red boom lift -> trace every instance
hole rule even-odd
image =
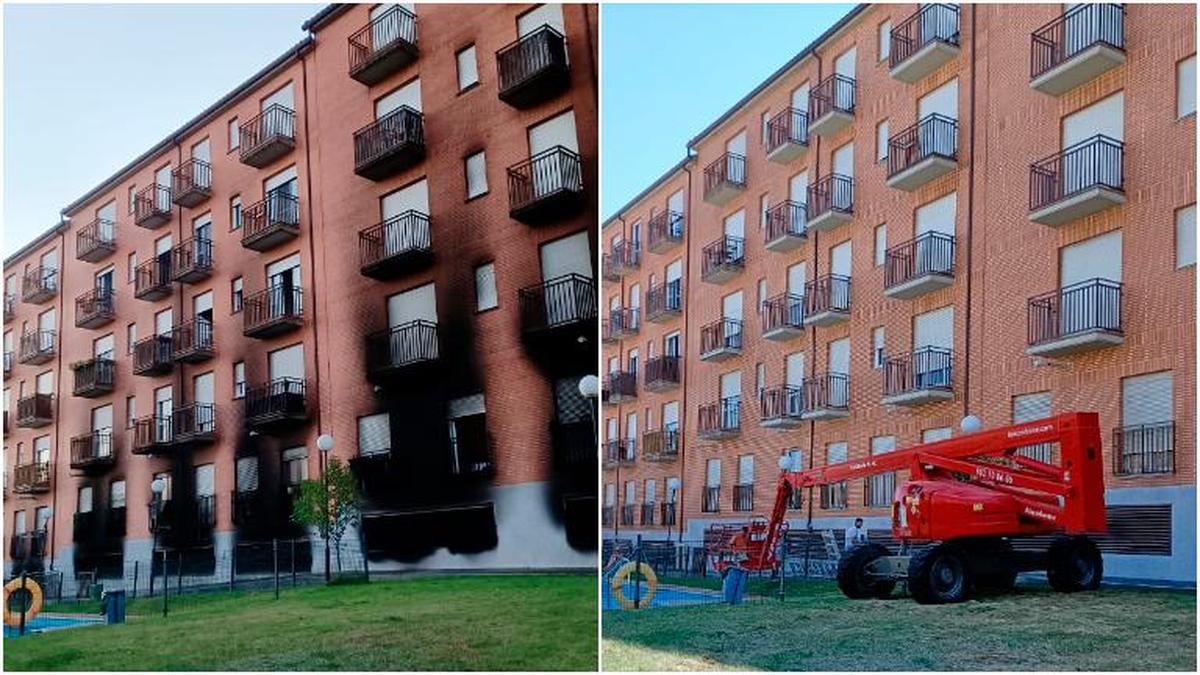
[[[876,542],[851,548],[838,562],[838,585],[847,598],[856,599],[890,596],[897,582],[906,581],[909,593],[919,603],[946,603],[967,600],[975,588],[1011,589],[1020,571],[1046,570],[1051,587],[1062,592],[1097,589],[1103,573],[1100,551],[1088,535],[1105,533],[1104,475],[1098,415],[1094,413],[1068,413],[1045,419],[965,435],[867,458],[801,471],[782,471],[770,520],[759,517],[720,544],[718,571],[734,565],[749,571],[777,570],[791,491],[906,469],[911,477],[895,489],[891,513],[893,536],[903,544],[898,556]],[[1057,442],[1061,461],[1056,466],[1016,453],[1020,448],[1034,444]],[[1014,551],[1010,538],[1057,534],[1046,551]]]

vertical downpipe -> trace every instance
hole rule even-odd
[[[813,515],[814,485],[809,485],[808,490],[807,519],[806,528],[810,534],[806,539],[806,549],[805,576],[808,570],[808,549],[811,538]],[[819,246],[819,232],[812,232],[813,269],[811,277],[815,280],[819,274],[820,251]],[[815,420],[809,420],[809,461],[808,465],[810,469],[815,466]],[[811,371],[816,375],[817,344],[815,330],[810,330],[810,358],[806,360],[811,364]],[[817,136],[814,149],[814,178],[820,180],[820,161],[821,139]],[[813,54],[817,64],[817,82],[821,81],[823,74],[823,61],[819,53],[815,49]],[[802,377],[802,396],[804,395]]]
[[[965,281],[966,307],[964,326],[964,342],[963,411],[964,417],[970,413],[970,369],[972,326],[973,228],[975,202],[974,197],[976,178],[975,155],[977,117],[976,112],[976,94],[978,86],[976,81],[977,63],[976,49],[977,37],[977,6],[971,5],[970,90],[969,105],[970,135],[968,141],[968,199],[965,249],[966,247]]]
[[[297,49],[302,71],[302,83],[305,106],[303,122],[304,132],[305,178],[307,195],[306,206],[309,228],[307,235],[308,241],[310,269],[310,299],[314,368],[314,386],[315,394],[305,391],[306,398],[315,400],[317,431],[318,435],[323,434],[322,419],[320,352],[317,307],[317,273],[315,241],[316,237],[316,230],[313,207],[312,173],[313,167],[311,156],[312,136],[309,131],[309,119],[312,113],[313,107],[309,105],[309,90],[307,80],[307,62],[305,52],[309,50],[307,44]]]
[[[58,241],[59,258],[57,276],[58,291],[57,295],[56,322],[55,376],[53,414],[55,415],[54,447],[50,474],[51,488],[51,516],[48,523],[47,542],[45,546],[49,552],[49,568],[54,571],[58,514],[57,506],[58,488],[58,472],[60,468],[60,458],[62,419],[61,401],[63,397],[64,382],[62,353],[65,315],[64,308],[66,258],[65,241],[68,222],[60,219]],[[36,378],[33,392],[37,393]]]
[[[687,375],[690,359],[685,358],[689,352],[688,343],[691,333],[688,318],[691,303],[688,299],[692,269],[690,250],[690,238],[694,224],[690,219],[693,212],[692,195],[693,174],[690,166],[694,159],[694,155],[681,166],[687,175],[684,204],[684,253],[683,258],[686,262],[686,269],[682,278],[684,287],[681,293],[683,306],[682,311],[683,326],[681,351],[684,361],[681,369],[681,418],[679,422],[679,491],[676,497],[676,512],[675,516],[678,541],[683,543],[685,520],[684,516],[685,504],[684,498],[685,488],[684,473],[683,469],[686,465],[686,421],[689,417]]]

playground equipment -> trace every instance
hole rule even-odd
[[[1104,474],[1098,414],[1068,413],[1049,418],[965,435],[870,457],[801,471],[786,466],[780,477],[771,518],[759,517],[729,533],[717,546],[715,567],[721,572],[734,565],[749,571],[777,570],[791,492],[899,470],[909,470],[910,479],[895,488],[891,512],[893,536],[901,542],[900,554],[893,554],[880,543],[867,543],[851,549],[839,560],[837,578],[842,593],[852,599],[889,597],[898,582],[905,582],[912,597],[923,605],[966,601],[976,587],[1011,591],[1018,572],[1044,570],[1054,591],[1067,592],[1097,589],[1104,567],[1099,549],[1088,535],[1105,533]],[[1017,453],[1023,446],[1058,443],[1060,460],[1057,466]],[[1057,534],[1046,551],[1014,551],[1012,538]]]
[[[3,586],[3,622],[5,626],[19,627],[23,622],[28,623],[37,617],[43,608],[44,596],[41,586],[33,579],[23,576],[12,579]],[[27,592],[29,605],[24,612],[12,609],[10,600],[13,594],[22,591]],[[19,602],[24,603],[26,598],[22,597]]]

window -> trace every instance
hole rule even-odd
[[[232,313],[238,313],[242,311],[243,307],[243,278],[239,276],[231,281],[231,299]]]
[[[756,307],[761,309],[764,303],[767,299],[768,289],[766,278],[760,278],[757,283],[756,296]]]
[[[358,418],[358,447],[360,456],[365,456],[388,453],[391,449],[390,421],[389,414],[385,412]]]
[[[135,210],[136,189],[136,185],[130,185],[127,190],[127,194],[128,208],[130,214],[134,214]]]
[[[127,262],[128,268],[128,281],[131,283],[135,282],[136,278],[136,269],[138,265],[138,259],[136,251],[128,254],[128,258]]]
[[[763,194],[760,198],[760,226],[765,227],[767,224],[770,205],[769,197],[767,194]]]
[[[1177,117],[1181,118],[1195,113],[1196,109],[1196,57],[1194,55],[1177,63]]]
[[[239,494],[243,494],[255,492],[259,489],[259,464],[257,456],[246,456],[238,458],[236,464],[235,487]]]
[[[891,35],[892,25],[890,19],[879,24],[878,29],[878,62],[890,59]]]
[[[769,111],[762,111],[760,120],[761,132],[761,142],[765,147],[769,142],[769,123],[770,115]]]
[[[761,401],[766,385],[766,367],[764,363],[756,363],[756,395]]]
[[[886,119],[879,122],[876,127],[876,156],[878,162],[883,162],[887,160],[888,156],[889,128],[889,123]]]
[[[938,428],[928,429],[922,432],[922,443],[930,443],[951,438],[952,434],[952,429],[949,427],[942,427]]]
[[[230,227],[231,231],[241,229],[242,225],[242,212],[240,196],[241,195],[231,198],[230,205]]]
[[[170,501],[172,497],[172,475],[168,472],[161,472],[159,473],[153,474],[151,484],[153,486],[154,481],[161,481],[164,487],[162,494],[162,501]],[[150,494],[153,494],[152,489]]]
[[[470,45],[457,53],[457,62],[458,82],[459,90],[464,91],[479,82],[476,54],[474,45]]]
[[[483,311],[495,308],[499,305],[495,280],[495,274],[494,263],[490,262],[476,268],[475,272],[477,305],[477,311]]]
[[[134,350],[134,345],[137,341],[137,327],[135,322],[127,325],[127,353],[132,354]]]
[[[879,224],[874,231],[874,262],[875,266],[881,266],[885,264],[886,260],[887,241],[886,234],[886,224]]]
[[[84,486],[79,488],[78,492],[77,507],[77,513],[84,514],[91,513],[93,509],[93,488],[90,486]]]
[[[1177,268],[1195,265],[1196,261],[1196,205],[1192,204],[1176,211],[1176,244],[1177,248],[1176,259]]]
[[[229,150],[231,151],[238,148],[240,145],[240,131],[238,121],[239,120],[235,117],[228,122],[228,128]]]
[[[126,484],[124,480],[114,480],[110,486],[110,509],[122,509],[126,507]]]
[[[136,399],[133,395],[126,397],[126,428],[130,429],[134,427],[134,423],[137,415],[136,404]]]
[[[283,472],[283,477],[288,486],[296,486],[308,477],[307,449],[304,447],[295,447],[283,451],[282,456]]]
[[[244,362],[236,362],[233,368],[234,386],[233,399],[242,399],[245,395],[245,366]]]
[[[874,369],[879,369],[883,368],[885,353],[885,331],[884,327],[877,327],[872,330],[872,365]]]
[[[465,163],[467,186],[467,198],[472,199],[488,192],[488,187],[486,171],[486,160],[484,151],[480,151],[467,157]]]

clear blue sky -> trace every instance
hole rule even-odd
[[[602,66],[602,150],[602,217],[606,219],[683,157],[688,141],[853,8],[854,4],[744,5],[611,5],[602,5],[601,20]]]
[[[304,38],[300,25],[322,5],[5,5],[4,10],[4,256],[11,253],[58,221],[59,210],[92,188]]]

